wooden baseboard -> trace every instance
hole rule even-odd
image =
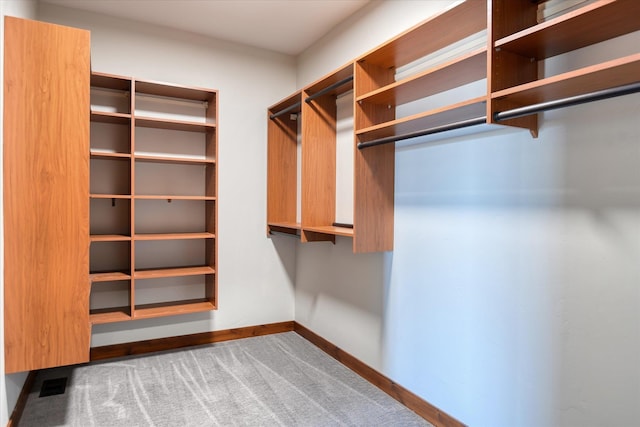
[[[438,427],[467,427],[463,423],[435,407],[421,398],[388,378],[356,358],[313,332],[295,321],[294,331],[318,347],[344,365],[416,413],[426,420]]]
[[[16,427],[18,426],[27,401],[28,396],[32,388],[35,381],[38,370],[34,370],[29,372],[26,379],[16,403],[7,424],[7,427]]]
[[[294,322],[292,321],[278,323],[216,331],[173,337],[162,338],[135,342],[111,345],[92,348],[90,352],[90,360],[94,361],[127,356],[144,354],[154,352],[170,350],[231,340],[285,332],[289,332],[294,330]]]
[[[294,331],[321,349],[326,353],[437,427],[467,427],[463,423],[450,416],[356,358],[300,324],[292,321],[195,334],[104,346],[92,348],[90,354],[90,360],[94,361],[177,349],[237,339]],[[34,383],[38,371],[30,371],[8,423],[6,427],[16,427],[22,415],[28,395]]]

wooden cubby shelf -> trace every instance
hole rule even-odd
[[[145,155],[141,155],[135,154],[135,161],[158,163],[170,163],[192,165],[211,165],[215,164],[215,159],[201,159],[181,157],[161,156]]]
[[[215,237],[214,233],[202,232],[196,232],[192,233],[170,233],[158,234],[160,233],[152,234],[151,233],[145,234],[136,234],[134,239],[138,241],[149,240],[172,240],[195,239],[214,239]]]
[[[131,279],[131,275],[121,272],[102,272],[98,273],[90,273],[90,281],[93,283],[101,282],[122,281]]]
[[[201,132],[215,130],[216,125],[212,123],[204,123],[179,120],[175,120],[151,117],[136,117],[135,122],[136,126],[160,129],[196,132]]]
[[[131,237],[126,235],[110,234],[100,234],[96,235],[90,235],[90,241],[93,242],[105,242],[126,241],[131,241]]]
[[[535,138],[538,133],[538,112],[635,92],[640,88],[640,53],[634,52],[577,69],[566,69],[572,66],[554,61],[551,67],[546,67],[545,59],[564,54],[640,30],[640,0],[592,0],[580,5],[558,3],[548,8],[545,1],[519,0],[466,0],[453,5],[382,44],[269,108],[267,230],[300,234],[302,242],[334,240],[336,235],[352,237],[354,253],[393,250],[395,142],[485,124],[528,129]],[[353,88],[354,135],[353,230],[333,226],[336,169],[335,130],[335,97]],[[353,76],[353,83],[340,89],[328,91],[335,83]],[[301,178],[297,177],[297,150],[302,152]],[[301,187],[302,202],[296,199],[296,184]],[[553,75],[543,76],[544,71],[562,68]],[[283,110],[294,115],[277,115]],[[326,91],[328,96],[312,96]],[[302,221],[297,219],[298,207]]]
[[[137,319],[160,317],[182,314],[187,314],[213,310],[217,307],[210,301],[204,298],[202,299],[197,299],[181,301],[177,301],[166,303],[159,303],[136,306],[134,312],[134,318]]]
[[[90,318],[92,325],[213,310],[217,303],[217,135],[218,91],[135,79],[93,72],[92,77],[91,147],[90,151],[93,192],[89,196],[91,201],[91,262],[96,270],[112,270],[91,272],[91,299]],[[121,284],[104,282],[128,282],[126,288]],[[128,203],[117,203],[118,199],[127,199]],[[155,302],[167,298],[176,300]],[[194,295],[205,297],[193,300]]]
[[[200,275],[215,274],[215,270],[209,266],[199,266],[195,267],[165,268],[160,269],[138,270],[134,271],[134,279],[151,279],[169,277],[174,277]]]
[[[96,199],[131,199],[132,197],[131,195],[115,194],[90,194],[89,198]]]
[[[138,200],[180,200],[203,201],[215,201],[217,197],[213,196],[197,196],[175,195],[135,195],[134,198]]]
[[[130,313],[130,306],[126,306],[122,307],[114,307],[98,309],[91,309],[89,317],[91,324],[99,324],[119,322],[132,320]]]
[[[90,154],[91,159],[96,159],[119,160],[128,160],[132,158],[131,154],[127,153],[108,152],[92,150],[91,149]]]
[[[128,124],[131,119],[131,115],[127,113],[108,112],[100,111],[91,111],[91,121],[104,123],[115,124]]]

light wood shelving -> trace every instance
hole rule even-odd
[[[578,69],[550,76],[539,75],[539,63],[554,56],[564,54],[640,30],[640,2],[632,0],[598,0],[540,23],[536,19],[537,6],[525,0],[512,1],[497,0],[492,3],[493,24],[490,33],[489,62],[492,70],[489,88],[491,95],[488,111],[489,122],[496,123],[494,116],[497,112],[576,96],[613,88],[640,81],[640,52]],[[500,123],[528,128],[533,135],[537,137],[538,127],[537,115],[509,120]]]
[[[353,90],[353,64],[350,63],[309,85],[303,89],[302,122],[302,165],[301,192],[302,242],[321,241],[335,242],[336,235],[353,237],[353,229],[335,226],[336,204],[336,158],[337,136],[337,97]]]
[[[181,86],[93,72],[91,82],[98,101],[107,100],[107,105],[92,108],[91,120],[97,124],[126,127],[127,142],[100,140],[100,146],[91,146],[90,158],[112,165],[129,161],[128,173],[118,175],[118,168],[105,176],[126,181],[127,194],[95,192],[89,195],[92,200],[110,199],[112,208],[123,202],[129,206],[114,213],[121,217],[109,218],[107,205],[96,206],[91,218],[104,222],[100,227],[101,233],[91,234],[92,250],[98,250],[98,245],[127,244],[127,266],[110,271],[91,271],[90,278],[91,284],[102,283],[107,292],[119,291],[128,301],[128,305],[117,304],[106,307],[100,306],[90,310],[91,324],[99,324],[212,310],[217,307],[217,277],[215,269],[217,262],[217,172],[217,91]],[[172,244],[181,241],[202,242],[199,265],[169,265],[161,263],[151,268],[137,265],[146,257],[142,245]],[[160,205],[154,208],[153,226],[162,230],[151,231],[144,228],[145,212],[149,208],[139,203],[158,203],[185,202],[190,209],[200,210],[200,230],[184,230],[173,225],[170,215],[159,225],[156,217],[164,215]],[[155,281],[171,278],[179,279],[196,276],[202,297],[153,302]],[[166,182],[153,189],[155,179],[147,174],[171,175],[177,173],[175,167],[182,168],[191,178],[200,176],[202,181],[184,184],[182,188],[168,188]],[[188,139],[185,144],[199,144],[200,154],[194,155],[193,147],[181,154],[180,141],[183,132],[197,135]],[[92,140],[105,134],[112,139],[126,134],[102,127],[92,135]],[[169,154],[154,148],[155,138],[162,138],[163,143],[173,147]],[[140,130],[151,128],[163,132],[145,140]],[[113,246],[112,257],[122,257],[123,246]],[[136,150],[144,144],[153,152]],[[142,165],[148,165],[155,170],[143,170]],[[145,282],[144,290],[139,290],[139,283]],[[97,290],[95,297],[99,301],[100,296]],[[124,185],[114,185],[122,190]],[[139,292],[146,293],[144,299]]]
[[[523,107],[536,107],[545,102],[561,103],[567,99],[640,83],[640,53],[636,52],[584,67],[546,76],[538,75],[542,61],[640,30],[640,2],[635,0],[596,0],[562,11],[538,22],[542,1],[520,0],[465,0],[439,13],[357,58],[350,64],[309,85],[269,109],[269,116],[295,103],[302,104],[302,130],[281,118],[269,121],[269,142],[268,229],[301,234],[302,241],[333,240],[335,235],[354,237],[354,252],[388,251],[393,249],[394,145],[385,143],[439,131],[485,123],[528,129],[535,138],[538,132],[538,111],[513,119],[503,112]],[[354,128],[355,144],[368,143],[364,149],[355,149],[353,229],[336,228],[331,222],[335,192],[335,104],[327,97],[321,97],[309,103],[304,102],[308,96],[338,81],[349,73],[354,76]],[[422,111],[396,118],[396,108],[415,101],[434,100],[433,96],[485,80],[487,89],[464,100],[451,97],[449,102],[438,106],[436,100]],[[295,142],[300,136],[302,141],[302,225],[295,222]],[[274,215],[280,206],[287,206],[285,214]]]

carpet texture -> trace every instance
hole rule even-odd
[[[51,369],[40,371],[28,399],[19,427],[45,426],[270,426],[431,426],[426,421],[348,369],[294,332],[289,332],[214,344],[182,350],[71,367]],[[62,395],[38,397],[43,380],[67,376],[67,391]]]

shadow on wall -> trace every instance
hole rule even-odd
[[[539,139],[531,139],[527,132],[510,131],[459,138],[455,144],[442,143],[398,150],[396,154],[395,247],[384,303],[384,371],[396,381],[469,425],[513,426],[566,425],[637,425],[640,419],[637,401],[640,374],[636,364],[640,355],[640,209],[640,94],[544,114]]]
[[[381,369],[381,353],[380,340],[383,322],[382,315],[384,298],[384,253],[352,254],[352,239],[338,236],[335,245],[328,242],[300,243],[297,254],[295,319],[299,322],[376,369]]]

